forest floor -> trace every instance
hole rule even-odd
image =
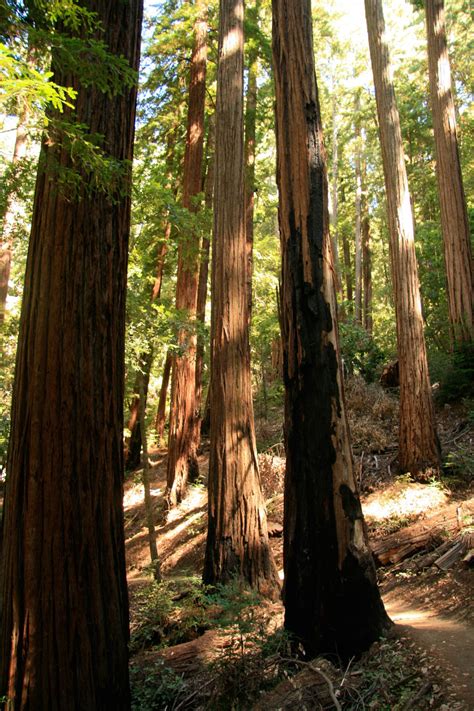
[[[374,550],[397,538],[430,530],[430,535],[404,558],[377,566],[385,606],[395,625],[385,639],[373,645],[367,654],[344,669],[319,658],[316,669],[290,664],[287,641],[282,633],[283,605],[264,602],[234,588],[206,597],[200,584],[206,534],[207,494],[205,482],[209,454],[205,443],[199,460],[201,479],[190,488],[188,497],[174,510],[167,512],[164,496],[166,484],[166,450],[154,450],[151,455],[152,494],[157,518],[158,547],[164,584],[157,585],[151,581],[140,470],[127,478],[125,496],[126,548],[131,607],[132,686],[135,709],[309,709],[330,708],[465,711],[474,710],[474,571],[461,559],[474,542],[474,450],[474,428],[462,407],[444,407],[438,411],[438,429],[447,466],[442,480],[417,483],[396,473],[396,397],[354,379],[347,389],[357,475],[370,538]],[[257,420],[257,435],[265,450],[260,456],[261,477],[266,498],[272,547],[281,578],[283,574],[282,546],[284,453],[281,442],[281,426],[277,411]],[[432,563],[440,551],[455,555],[445,571]],[[458,524],[447,526],[455,504]],[[453,546],[461,541],[461,556]]]

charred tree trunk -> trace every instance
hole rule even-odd
[[[122,501],[123,493],[123,396],[126,275],[130,209],[130,175],[127,170],[115,194],[91,191],[92,177],[89,171],[73,164],[67,148],[44,141],[37,180],[18,347],[4,511],[1,580],[0,696],[7,695],[9,709],[81,710],[130,709],[128,677],[128,605],[125,566]],[[122,95],[106,93],[93,86],[82,86],[76,76],[61,71],[53,49],[54,80],[61,86],[74,86],[78,91],[74,118],[103,139],[102,147],[115,162],[132,160],[136,90],[125,87]],[[138,71],[142,3],[138,1],[89,0],[80,4],[97,15],[102,30],[97,31],[111,53],[123,56]],[[81,196],[75,200],[61,191],[56,180],[57,166],[78,171],[82,178]]]
[[[447,278],[448,303],[452,342],[456,345],[473,341],[473,266],[469,224],[458,149],[456,119],[451,82],[450,65],[446,42],[444,0],[425,0],[427,30],[430,89],[436,152],[436,165]]]
[[[164,441],[164,432],[166,421],[166,405],[169,383],[172,365],[172,355],[170,351],[167,351],[163,372],[156,418],[155,425],[158,443],[161,447]]]
[[[208,531],[203,581],[207,583],[227,582],[236,574],[263,593],[274,596],[278,589],[278,578],[268,539],[265,509],[261,491],[256,448],[251,391],[246,278],[246,256],[244,194],[243,115],[243,0],[220,0],[219,53],[216,122],[216,164],[212,292],[213,296],[211,334],[211,416]]]
[[[391,261],[396,315],[398,352],[400,373],[399,462],[401,469],[422,480],[438,471],[440,464],[440,450],[436,431],[423,328],[423,320],[415,250],[413,222],[398,111],[395,96],[381,0],[365,0],[365,6],[370,50],[375,88],[382,156],[386,189]]]
[[[336,304],[328,226],[327,181],[318,96],[314,68],[310,0],[273,0],[273,60],[276,89],[277,179],[280,196],[279,210],[282,257],[281,320],[284,359],[286,468],[284,526],[285,626],[303,646],[307,655],[314,656],[319,653],[336,654],[345,659],[366,649],[380,636],[389,623],[377,586],[374,565],[368,543],[354,476],[349,432],[346,419],[337,331]]]
[[[178,334],[179,354],[174,357],[172,376],[171,401],[167,478],[167,498],[170,506],[180,502],[186,493],[188,480],[197,478],[198,470],[195,420],[196,416],[195,387],[196,371],[196,338],[195,325],[198,289],[199,255],[199,240],[194,232],[180,243],[178,253],[178,268],[176,292],[176,308],[186,313],[189,321],[188,327],[181,328]],[[195,24],[195,42],[191,63],[186,145],[184,163],[183,188],[183,206],[195,214],[199,208],[194,199],[201,189],[204,136],[204,122],[207,46],[207,24],[204,0],[198,0],[198,18]]]

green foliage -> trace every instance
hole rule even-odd
[[[154,711],[160,709],[171,709],[182,692],[187,688],[183,677],[165,665],[164,661],[160,661],[147,665],[145,674],[142,665],[131,663],[130,667],[131,707],[132,711]]]
[[[208,611],[211,603],[206,596],[206,588],[202,585],[202,581],[195,577],[188,577],[166,580],[160,583],[155,582],[133,593],[133,608],[135,612],[135,618],[132,625],[130,647],[131,654],[148,647],[173,645],[192,639],[209,627],[209,620]]]
[[[474,345],[470,343],[456,347],[451,355],[441,354],[442,368],[439,380],[440,386],[437,392],[437,400],[441,403],[445,403],[459,401],[465,398],[474,398]]]
[[[457,486],[464,488],[470,485],[474,482],[474,454],[471,446],[467,445],[460,445],[447,454],[444,464],[444,470],[446,477],[446,482],[450,487]]]
[[[14,52],[4,45],[0,43],[0,108],[14,99],[19,105],[24,104],[45,111],[47,107],[51,106],[62,113],[65,107],[73,108],[73,102],[78,92],[71,87],[63,87],[50,80],[54,72],[42,71],[37,69],[18,57]]]
[[[359,374],[368,382],[373,382],[376,377],[379,366],[383,363],[386,356],[370,334],[363,328],[350,319],[340,324],[340,338],[342,355],[345,366],[351,374]]]

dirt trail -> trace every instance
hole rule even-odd
[[[432,611],[429,607],[424,608],[415,606],[403,599],[394,589],[384,596],[384,600],[387,611],[391,618],[396,623],[395,634],[411,638],[420,646],[429,652],[430,664],[436,664],[446,671],[445,675],[452,688],[454,694],[458,699],[466,704],[469,711],[474,711],[474,629],[470,624],[449,619],[441,616]]]

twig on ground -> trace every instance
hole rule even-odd
[[[417,701],[418,701],[431,689],[432,685],[432,681],[424,681],[417,691],[407,702],[401,711],[409,711]]]
[[[330,678],[321,670],[317,667],[313,666],[312,662],[306,662],[301,660],[288,658],[282,658],[282,661],[289,663],[294,663],[303,667],[308,668],[314,672],[319,675],[326,681],[328,688],[329,694],[332,700],[337,711],[342,711],[342,708],[337,698],[335,693],[333,684]]]

